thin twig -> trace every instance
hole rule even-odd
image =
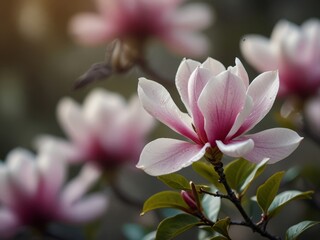
[[[267,238],[271,240],[281,240],[281,238],[277,236],[272,235],[264,229],[260,228],[260,226],[256,225],[252,220],[247,214],[242,206],[240,201],[237,197],[234,192],[229,185],[226,179],[226,177],[224,173],[223,163],[221,161],[217,161],[208,159],[211,164],[213,164],[215,170],[218,174],[220,178],[220,181],[224,186],[227,192],[228,198],[235,206],[238,210],[244,219],[244,223],[239,224],[237,225],[241,225],[246,226],[251,228],[253,232],[257,232],[258,233],[262,236]]]

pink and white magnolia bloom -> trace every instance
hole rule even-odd
[[[54,143],[66,157],[71,162],[89,162],[105,170],[112,169],[126,163],[131,162],[136,165],[140,153],[146,141],[146,137],[154,125],[154,120],[142,107],[137,96],[133,96],[128,104],[121,95],[102,89],[95,89],[85,99],[83,107],[70,98],[63,98],[58,105],[57,112],[58,118],[61,126],[71,141],[65,140],[48,136],[40,137],[37,141],[38,146],[45,149],[45,145]]]
[[[187,110],[188,114],[181,112],[174,102],[166,89],[156,82],[141,78],[139,82],[138,91],[140,99],[145,109],[152,115],[175,131],[190,139],[193,143],[179,140],[164,138],[157,139],[146,145],[141,154],[137,167],[142,169],[150,175],[159,175],[171,173],[189,165],[203,157],[208,148],[218,148],[223,154],[233,157],[243,157],[252,162],[257,163],[268,157],[270,163],[274,163],[286,157],[296,149],[302,139],[297,133],[291,130],[282,128],[275,128],[252,134],[245,134],[266,116],[271,108],[277,95],[279,85],[278,72],[272,71],[263,73],[253,80],[250,86],[247,73],[239,59],[236,59],[236,66],[227,68],[217,60],[208,58],[203,64],[192,60],[183,60],[176,74],[176,87]]]
[[[320,137],[320,95],[318,96],[313,98],[308,101],[307,102],[305,108],[306,119],[310,125],[310,127],[309,125],[310,130],[314,131],[314,133]]]
[[[195,3],[180,7],[180,4],[185,0],[95,0],[97,8],[99,13],[83,13],[76,16],[71,20],[70,27],[70,31],[75,37],[78,42],[87,45],[95,45],[110,42],[115,39],[127,40],[141,43],[148,39],[153,38],[160,40],[170,49],[176,53],[184,55],[201,56],[208,50],[208,39],[197,31],[205,28],[212,22],[212,14],[207,6],[199,3]]]
[[[76,177],[66,184],[66,163],[54,149],[43,151],[36,155],[27,150],[20,148],[16,148],[9,153],[5,162],[0,164],[0,236],[5,237],[9,237],[14,235],[18,231],[25,227],[30,226],[37,228],[42,228],[47,224],[51,222],[61,222],[75,224],[85,223],[95,219],[103,214],[107,206],[107,198],[105,194],[101,193],[95,193],[85,196],[86,193],[100,175],[99,171],[91,166],[85,166]]]
[[[300,27],[285,20],[279,21],[274,28],[270,40],[262,36],[253,34],[245,36],[241,42],[241,49],[244,56],[248,62],[260,72],[279,69],[280,87],[279,96],[295,95],[303,98],[315,94],[320,87],[320,21],[316,19],[311,19],[303,23]]]

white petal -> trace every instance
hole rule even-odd
[[[76,163],[81,162],[83,161],[83,157],[81,153],[77,147],[73,144],[61,138],[48,135],[42,135],[35,138],[34,144],[37,150],[41,152],[42,151],[50,151],[53,145],[54,146],[62,157],[71,163]]]
[[[9,178],[12,183],[12,187],[16,188],[16,192],[17,191],[27,196],[31,196],[35,193],[37,186],[37,177],[35,165],[35,156],[31,152],[21,148],[16,148],[9,153],[7,157],[7,162]]]
[[[230,71],[241,79],[242,79],[246,87],[250,86],[249,85],[249,78],[247,73],[241,61],[237,58],[235,60],[236,65],[233,67],[229,67]]]
[[[92,194],[80,200],[69,206],[67,204],[63,210],[63,220],[73,223],[85,223],[93,220],[103,215],[104,214],[108,204],[107,197],[103,194]]]
[[[184,59],[179,66],[179,67],[176,74],[175,81],[177,89],[180,95],[181,99],[185,106],[189,113],[189,104],[188,89],[188,85],[189,79],[192,73],[200,64],[199,62],[189,59]]]
[[[61,197],[63,202],[67,204],[69,204],[73,203],[81,198],[97,180],[100,177],[101,173],[96,167],[88,164],[83,167],[82,167],[81,171],[77,177],[76,177],[66,185],[62,193]]]
[[[201,68],[204,68],[209,69],[213,76],[215,76],[226,70],[225,66],[220,62],[213,58],[209,57],[201,64]]]
[[[279,79],[277,71],[272,71],[268,72],[265,72],[256,77],[253,81],[248,88],[247,93],[252,99],[254,104],[253,108],[251,113],[244,123],[241,128],[242,133],[250,130],[265,117],[272,107],[277,95],[279,87]]]
[[[252,139],[246,139],[248,140],[238,141],[232,141],[227,144],[225,144],[221,141],[216,141],[217,145],[221,152],[229,156],[234,157],[239,157],[243,156],[249,152],[254,148],[254,143]]]
[[[208,52],[209,48],[209,42],[206,36],[202,34],[192,32],[173,29],[172,31],[167,33],[166,35],[162,37],[162,40],[167,46],[171,51],[184,56],[197,57],[205,55]]]
[[[139,78],[138,92],[140,100],[143,106],[150,114],[169,127],[179,133],[189,138],[194,141],[198,141],[197,136],[192,128],[192,121],[190,117],[186,114],[180,111],[172,99],[168,91],[164,87],[157,83],[143,78]]]
[[[181,169],[190,165],[204,156],[207,147],[211,147],[208,143],[203,146],[197,145],[182,141],[173,139],[161,138],[153,141],[147,144],[143,150],[140,157],[137,167],[140,168],[150,175],[157,176],[167,174],[178,171]]]
[[[12,184],[12,182],[9,177],[9,174],[8,169],[6,165],[1,163],[0,166],[0,201],[8,206],[14,205],[16,200],[16,197],[14,192],[15,188]]]
[[[194,4],[189,4],[185,6],[179,8],[175,13],[172,20],[175,27],[180,28],[178,29],[183,28],[189,30],[194,30],[203,29],[210,25],[213,21],[212,11],[210,10],[208,6],[203,4],[196,3]]]
[[[265,158],[270,158],[269,163],[274,163],[283,159],[290,155],[298,146],[303,138],[302,138],[295,132],[289,129],[281,128],[273,128],[254,134],[243,136],[247,139],[252,139],[254,142],[254,149],[243,157],[248,160],[255,163],[261,162]]]
[[[248,36],[244,36],[242,40],[240,45],[241,51],[243,55],[247,61],[248,62],[259,71],[261,72],[265,71],[276,70],[278,67],[277,57],[276,55],[272,50],[270,42],[267,38],[257,35],[246,35]]]
[[[61,188],[65,181],[66,175],[66,166],[65,162],[64,155],[59,155],[61,154],[57,151],[60,150],[53,145],[44,150],[39,153],[37,161],[39,174],[39,179],[40,183],[43,188],[43,196],[46,200],[51,201],[51,199],[55,199],[59,193]]]
[[[247,95],[245,104],[243,108],[237,116],[235,121],[232,127],[227,136],[227,138],[232,138],[234,134],[238,133],[237,132],[245,121],[252,111],[254,105],[253,101],[251,97]]]
[[[3,207],[0,210],[0,236],[5,238],[6,239],[13,236],[19,228],[21,225],[21,224],[14,213],[8,209],[7,209]]]
[[[85,120],[82,111],[81,107],[75,101],[70,98],[64,98],[59,102],[57,111],[58,119],[62,128],[63,128],[66,133],[73,141],[77,143],[82,144],[87,141],[88,137],[91,133],[90,129],[87,122]]]

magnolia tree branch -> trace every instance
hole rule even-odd
[[[272,235],[263,228],[253,222],[251,218],[248,215],[242,206],[240,200],[236,195],[229,185],[227,181],[226,177],[224,173],[223,163],[220,161],[213,160],[207,158],[208,161],[213,165],[215,170],[218,174],[220,183],[223,184],[224,188],[225,188],[227,193],[227,197],[224,195],[216,194],[216,197],[217,196],[229,199],[235,206],[238,210],[242,216],[244,220],[244,222],[237,223],[235,222],[231,222],[231,225],[238,225],[245,226],[251,228],[253,232],[257,232],[258,233],[262,236],[271,240],[281,240],[281,238],[277,236]]]

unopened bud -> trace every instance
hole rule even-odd
[[[182,190],[181,193],[181,195],[185,203],[193,210],[197,210],[198,208],[194,197],[192,191],[188,191]]]

